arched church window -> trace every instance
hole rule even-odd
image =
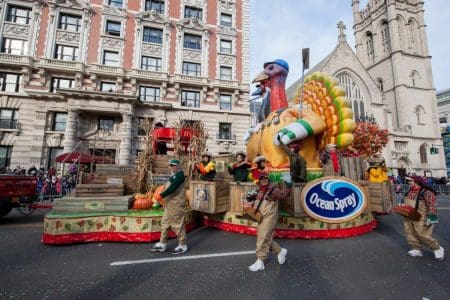
[[[423,123],[425,111],[423,107],[420,105],[418,105],[415,109],[415,113],[417,117],[417,120],[418,124],[425,124]]]
[[[419,149],[420,156],[420,160],[422,164],[426,164],[427,162],[427,150],[426,152],[427,147],[426,144],[424,144],[420,146],[420,151]]]
[[[418,81],[420,77],[418,72],[414,70],[415,71],[412,71],[410,75],[411,81],[412,86],[415,87],[417,86],[418,82]]]
[[[408,49],[415,52],[417,51],[416,42],[416,27],[417,27],[414,20],[412,19],[411,18],[408,22],[407,26],[408,34]]]
[[[373,40],[373,36],[371,32],[367,32],[366,35],[366,45],[367,55],[369,63],[373,63],[374,61],[374,51]]]
[[[382,92],[384,91],[383,80],[382,78],[377,78],[376,82],[378,89]]]
[[[391,49],[390,41],[389,26],[388,22],[387,21],[383,21],[381,25],[381,39],[384,53],[390,53]]]
[[[400,49],[403,49],[404,45],[404,31],[403,33],[404,25],[404,20],[401,16],[397,16],[397,28],[399,41]]]
[[[339,81],[339,84],[346,89],[346,95],[350,102],[354,115],[353,117],[356,122],[360,121],[360,119],[364,117],[366,112],[365,109],[365,105],[360,86],[354,80],[351,75],[346,72],[342,72],[336,76]]]

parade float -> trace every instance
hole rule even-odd
[[[259,83],[258,92],[264,100],[258,116],[259,124],[250,129],[246,138],[247,148],[247,159],[250,163],[255,157],[263,155],[269,163],[269,177],[287,182],[290,187],[290,196],[282,201],[275,236],[282,238],[335,238],[355,236],[369,232],[377,226],[376,213],[387,213],[393,204],[392,188],[388,180],[369,180],[368,168],[363,165],[368,162],[371,155],[379,154],[380,149],[360,155],[368,146],[363,141],[373,142],[374,138],[365,132],[366,128],[357,128],[349,100],[345,96],[345,90],[335,78],[323,73],[314,73],[306,77],[289,107],[285,91],[285,81],[290,67],[282,59],[264,64],[264,71],[254,80]],[[202,224],[222,230],[246,234],[256,234],[257,223],[245,217],[244,207],[249,206],[246,195],[258,187],[254,182],[233,182],[224,166],[234,160],[233,155],[213,157],[217,167],[217,175],[213,181],[200,181],[195,175],[193,166],[206,146],[207,134],[202,128],[187,129],[179,125],[170,128],[156,128],[149,124],[147,147],[140,155],[135,167],[106,166],[97,171],[94,181],[89,184],[78,186],[74,196],[55,201],[52,212],[45,217],[43,244],[62,244],[98,241],[147,242],[159,240],[160,222],[165,205],[156,201],[155,195],[164,189],[163,185],[169,176],[167,167],[169,159],[176,157],[181,161],[188,181],[186,219],[188,230]],[[297,143],[307,166],[307,183],[291,183],[289,175],[289,158],[286,148]],[[340,162],[342,176],[325,176],[320,156],[329,144],[336,145],[342,155]],[[174,146],[169,155],[155,155],[156,140],[169,142]],[[387,144],[387,133],[378,145]]]

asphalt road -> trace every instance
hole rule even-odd
[[[435,229],[435,236],[447,251],[445,261],[436,261],[430,251],[424,251],[424,258],[413,258],[406,255],[408,247],[402,231],[401,217],[396,215],[380,216],[378,229],[362,236],[343,239],[319,240],[277,240],[281,245],[289,250],[286,265],[278,265],[275,257],[271,257],[264,272],[252,273],[246,268],[256,260],[253,254],[192,259],[113,266],[110,263],[148,259],[173,258],[170,254],[149,252],[150,244],[98,243],[63,246],[49,246],[41,244],[42,220],[45,212],[41,211],[26,217],[15,212],[0,221],[0,299],[93,299],[97,298],[130,299],[355,299],[450,299],[450,196],[439,198],[440,209],[439,217],[440,222]],[[188,234],[188,245],[190,249],[186,256],[244,251],[254,251],[256,237],[224,232],[208,228],[199,228]],[[176,245],[173,240],[169,242],[170,249]]]

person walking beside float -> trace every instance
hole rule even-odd
[[[188,251],[186,243],[185,212],[186,202],[184,198],[185,186],[185,176],[180,164],[180,161],[176,159],[169,160],[169,166],[171,170],[171,175],[170,180],[166,183],[166,187],[161,194],[156,194],[155,197],[157,201],[161,202],[163,198],[166,204],[164,213],[161,222],[161,234],[160,241],[151,248],[151,251],[158,252],[162,252],[166,251],[169,230],[171,229],[176,233],[178,241],[178,245],[171,253],[175,255],[184,253]]]
[[[436,192],[429,186],[425,182],[420,176],[410,176],[406,178],[411,187],[404,199],[404,204],[416,209],[418,213],[416,221],[405,217],[403,222],[405,235],[408,242],[412,249],[408,251],[408,255],[415,257],[422,257],[423,255],[421,250],[423,246],[427,247],[433,250],[435,259],[439,260],[443,260],[444,256],[444,248],[440,246],[437,240],[432,237],[433,228],[437,221],[436,196]]]
[[[265,270],[264,262],[267,258],[270,251],[277,255],[278,264],[284,264],[286,259],[287,249],[283,248],[277,243],[273,241],[273,237],[278,218],[278,201],[287,197],[288,191],[286,184],[282,181],[276,184],[274,183],[270,183],[267,175],[264,174],[260,176],[258,181],[259,189],[256,199],[256,201],[262,201],[258,206],[259,212],[261,215],[261,219],[258,225],[257,230],[256,253],[257,259],[255,263],[249,266],[249,270],[253,272]]]

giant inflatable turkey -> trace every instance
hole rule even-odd
[[[257,156],[262,155],[267,159],[273,169],[281,169],[289,167],[289,158],[285,148],[292,143],[298,143],[300,147],[300,154],[305,158],[308,168],[320,168],[319,152],[329,144],[334,144],[339,148],[344,148],[352,144],[355,124],[350,103],[345,96],[345,89],[339,85],[336,79],[324,73],[317,72],[305,77],[303,85],[303,97],[301,97],[301,86],[299,86],[292,102],[293,106],[289,107],[285,90],[285,83],[289,70],[288,62],[278,59],[264,64],[264,71],[255,78],[253,83],[258,83],[258,90],[255,94],[260,94],[263,99],[262,106],[258,114],[259,123],[256,127],[251,129],[247,138],[247,156],[250,161]],[[299,99],[303,99],[301,104]]]

